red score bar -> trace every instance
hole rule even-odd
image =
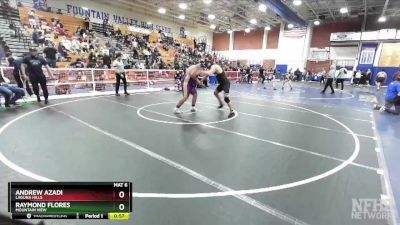
[[[130,193],[124,192],[123,195],[119,192],[115,191],[107,190],[102,191],[98,190],[94,191],[84,190],[74,189],[76,190],[63,190],[62,195],[43,195],[45,194],[39,195],[31,195],[31,199],[27,199],[27,196],[22,196],[25,198],[18,198],[18,196],[14,196],[17,198],[14,200],[27,201],[129,201],[130,197]]]

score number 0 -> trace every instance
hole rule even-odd
[[[119,197],[119,198],[123,199],[125,196],[125,192],[124,191],[120,191],[118,195]],[[123,204],[119,204],[119,210],[122,211],[125,209],[125,205]]]

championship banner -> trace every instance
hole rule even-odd
[[[349,41],[359,41],[361,38],[361,33],[359,32],[342,32],[338,33],[332,33],[330,39],[330,41],[334,42]]]
[[[399,40],[400,40],[400,30],[397,30],[397,32],[396,39]]]
[[[378,39],[381,40],[388,40],[395,39],[397,34],[397,30],[395,29],[383,29],[379,31]]]
[[[129,31],[140,33],[146,34],[150,34],[152,32],[151,30],[139,27],[132,26],[128,26]]]
[[[378,39],[379,31],[370,31],[368,32],[362,32],[362,35],[361,40],[365,41],[369,41],[376,40]]]

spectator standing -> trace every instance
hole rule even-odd
[[[259,70],[259,78],[262,84],[264,84],[265,79],[265,75],[264,72],[265,70],[262,65]]]
[[[108,26],[108,20],[106,17],[103,21],[103,25],[102,23],[103,29],[103,33],[106,35],[107,30]]]
[[[57,49],[56,49],[51,45],[50,45],[44,49],[43,52],[45,55],[47,63],[51,68],[56,68],[56,61],[57,63],[56,57],[57,53]]]
[[[366,73],[365,82],[366,85],[370,85],[370,81],[371,79],[372,73],[371,69],[368,69]]]
[[[32,10],[28,13],[28,17],[29,23],[31,28],[37,28],[36,17],[35,12],[36,11]]]
[[[17,57],[13,63],[12,67],[14,67],[13,71],[13,75],[18,87],[20,88],[24,88],[24,84],[28,94],[31,96],[33,93],[31,88],[30,88],[28,80],[24,79],[21,75],[21,66],[23,59],[23,57]]]
[[[103,65],[107,67],[109,69],[111,69],[111,58],[109,54],[104,54],[103,57]],[[118,57],[118,54],[117,55]]]
[[[321,76],[320,83],[324,83],[325,84],[326,71],[327,70],[323,69],[320,74]]]
[[[301,79],[301,73],[299,69],[297,68],[294,73],[295,77],[296,77],[296,81],[300,81]]]
[[[40,32],[35,28],[33,32],[32,33],[32,39],[35,44],[38,44],[39,43],[40,33]]]
[[[85,17],[84,20],[86,30],[91,30],[92,29],[91,22],[89,17]]]
[[[252,70],[249,65],[248,67],[247,65],[246,71],[247,79],[247,83],[250,83],[248,84],[252,83]]]
[[[360,70],[358,70],[355,75],[354,83],[357,87],[359,85],[362,77],[362,74]]]

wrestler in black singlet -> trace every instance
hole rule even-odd
[[[223,73],[216,74],[216,77],[219,84],[216,89],[216,90],[218,93],[224,90],[225,94],[228,94],[230,89],[230,82],[226,75],[224,71],[221,72]]]

